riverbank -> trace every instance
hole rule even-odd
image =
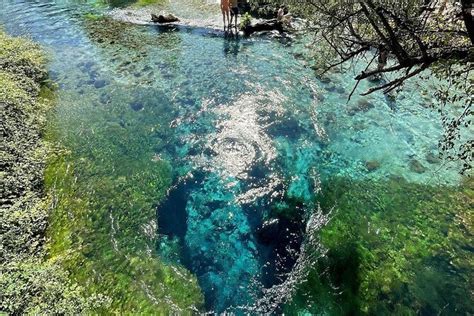
[[[166,2],[159,2],[142,5],[136,3],[128,6],[115,8],[108,12],[107,16],[119,22],[141,25],[160,25],[166,27],[178,27],[206,29],[209,33],[218,34],[224,34],[222,16],[218,1],[209,1],[195,0],[185,5],[180,1]],[[166,23],[157,23],[152,21],[151,15],[165,15],[171,14],[179,19],[179,21]],[[242,10],[238,19],[239,24],[243,20],[245,14],[248,23],[268,23],[268,20],[248,15]],[[302,30],[306,22],[298,18],[293,18],[291,31]],[[269,28],[260,32],[266,33],[274,31],[278,35],[277,29]],[[277,16],[271,16],[273,19]]]
[[[180,2],[170,1],[153,3],[145,6],[134,4],[124,7],[115,8],[108,13],[110,17],[118,21],[128,23],[140,25],[157,25],[157,23],[151,21],[151,14],[164,14],[171,13],[179,18],[178,22],[167,23],[164,25],[173,26],[180,26],[206,28],[212,31],[222,31],[222,18],[218,3],[206,2],[199,0],[195,0],[184,5]]]

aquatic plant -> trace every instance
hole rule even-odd
[[[27,39],[10,37],[0,30],[0,93],[2,144],[1,159],[1,186],[0,229],[2,242],[0,291],[1,295],[0,312],[15,314],[42,314],[46,313],[71,314],[83,312],[106,302],[100,295],[86,295],[84,289],[69,278],[69,274],[58,262],[57,258],[46,259],[45,234],[50,214],[51,200],[45,193],[43,183],[43,173],[49,145],[41,138],[46,118],[46,113],[52,104],[45,97],[50,90],[43,81],[46,77],[46,56],[39,46]]]
[[[164,193],[168,185],[164,182],[167,172],[164,163],[146,165],[123,159],[121,163],[135,165],[129,169],[121,169],[127,176],[119,173],[90,178],[89,172],[94,173],[103,167],[110,172],[105,165],[96,165],[88,159],[78,159],[69,154],[58,157],[48,168],[47,177],[48,184],[58,200],[49,231],[51,256],[63,255],[63,264],[81,284],[88,284],[87,290],[106,293],[112,304],[102,311],[137,311],[149,313],[174,311],[189,312],[200,306],[201,295],[193,277],[182,268],[165,264],[153,253],[156,241],[155,204]],[[74,162],[79,161],[83,162],[76,164],[80,169],[74,169]]]
[[[50,150],[40,143],[39,134],[43,128],[49,103],[45,98],[55,94],[45,86],[40,92],[40,81],[46,78],[45,59],[38,46],[26,40],[10,38],[1,32],[1,45],[0,99],[6,110],[2,112],[7,150],[2,152],[2,162],[5,168],[2,215],[2,239],[5,246],[2,283],[2,310],[12,312],[42,313],[46,310],[61,313],[77,313],[89,310],[102,311],[141,311],[145,312],[193,310],[201,305],[202,297],[195,281],[183,268],[163,264],[153,253],[156,241],[155,207],[169,186],[169,167],[165,161],[153,158],[153,147],[149,147],[149,154],[144,154],[140,147],[129,147],[137,144],[129,141],[128,137],[140,137],[132,132],[129,136],[120,125],[104,124],[103,132],[116,134],[106,152],[97,151],[95,146],[105,146],[104,134],[83,135],[83,141],[74,141],[74,152],[59,144],[57,125],[50,123],[45,131]],[[146,135],[155,135],[156,122],[152,127],[145,125]],[[43,169],[49,155],[45,177],[46,189],[42,187]],[[117,159],[113,152],[123,154],[121,159]],[[47,192],[49,197],[45,201],[43,192]]]
[[[137,0],[133,5],[135,6],[142,7],[150,5],[161,5],[166,1],[160,0]]]
[[[47,186],[53,193],[58,202],[49,229],[51,256],[65,254],[63,264],[81,284],[87,284],[90,291],[104,293],[111,299],[111,305],[100,311],[115,312],[129,311],[147,313],[189,313],[202,307],[203,299],[195,278],[180,265],[163,262],[157,255],[155,248],[159,245],[156,216],[156,207],[164,197],[171,184],[172,169],[168,162],[159,154],[166,145],[165,139],[170,137],[168,127],[172,111],[162,109],[170,103],[159,90],[139,89],[133,93],[126,90],[110,92],[109,88],[112,78],[102,76],[95,70],[92,62],[81,63],[79,77],[91,77],[91,84],[82,88],[84,103],[74,102],[75,94],[63,93],[61,100],[70,106],[67,114],[58,112],[53,115],[63,115],[61,120],[51,119],[48,137],[61,144],[59,154],[52,158],[46,173]],[[110,34],[112,45],[139,45],[140,39],[133,40],[127,30]],[[93,39],[107,38],[111,28],[106,28],[105,33],[98,31]],[[99,19],[86,21],[93,28],[105,22]],[[161,118],[161,123],[156,121],[157,116]]]
[[[432,314],[442,312],[453,314],[473,313],[472,307],[469,303],[470,291],[470,277],[474,270],[474,263],[469,245],[473,235],[472,215],[474,196],[473,180],[468,180],[460,187],[439,187],[409,183],[402,179],[352,181],[346,178],[333,178],[324,182],[319,200],[323,208],[335,207],[333,220],[321,231],[322,245],[327,248],[327,256],[320,260],[306,282],[301,285],[299,293],[287,307],[287,311],[305,310],[314,312],[328,310],[335,313],[383,315],[402,314]]]

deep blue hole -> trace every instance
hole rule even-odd
[[[247,217],[256,245],[261,273],[258,278],[262,285],[267,288],[283,282],[285,273],[290,272],[297,258],[297,254],[303,240],[304,222],[300,215],[290,218],[278,215],[269,219],[264,216],[272,206],[268,201],[262,199],[243,208]],[[190,193],[200,188],[203,184],[203,175],[195,177],[192,181],[181,181],[171,190],[168,196],[158,208],[157,212],[159,233],[170,238],[178,238],[182,250],[180,254],[179,262],[196,275],[203,291],[205,296],[205,303],[207,310],[211,311],[215,309],[216,300],[219,290],[211,286],[203,280],[205,273],[210,270],[225,271],[226,267],[222,266],[221,262],[211,260],[212,256],[192,256],[191,249],[186,245],[185,238],[188,227],[187,223],[188,219],[186,207]],[[206,207],[214,211],[222,210],[222,201],[211,201],[206,202]],[[264,180],[259,177],[266,174],[258,168],[252,172],[252,178],[254,182]],[[300,208],[303,206],[290,201],[289,208]],[[236,287],[241,285],[235,283]]]

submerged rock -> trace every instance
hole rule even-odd
[[[320,76],[319,81],[320,79],[321,84],[322,83],[328,84],[332,82],[331,78],[328,76]]]
[[[436,164],[440,163],[441,160],[438,155],[435,154],[431,152],[430,152],[426,154],[425,158],[428,163],[432,164]]]
[[[336,91],[337,88],[335,84],[331,83],[329,84],[323,88],[329,92],[332,92]]]
[[[353,126],[351,127],[356,131],[361,131],[366,129],[367,128],[365,124],[362,122],[355,122]]]
[[[396,111],[397,110],[396,103],[396,95],[392,93],[389,93],[384,95],[386,103],[388,106],[392,111]]]
[[[369,76],[367,79],[369,82],[379,85],[384,83],[385,81],[381,75],[371,75],[373,76]]]
[[[357,103],[357,104],[351,107],[349,107],[347,111],[350,116],[352,116],[358,113],[359,112],[366,112],[373,108],[374,108],[374,106],[369,100],[365,99],[360,99]]]
[[[368,160],[370,161],[366,161],[365,164],[366,169],[370,172],[374,171],[380,168],[380,162],[375,160]]]
[[[420,174],[425,172],[426,171],[426,167],[417,160],[416,159],[412,159],[409,163],[409,167],[411,171],[416,173],[420,173]]]
[[[337,116],[334,112],[330,112],[325,115],[324,120],[326,126],[331,125],[333,125],[337,123]]]
[[[346,94],[346,90],[342,87],[338,87],[334,90],[339,94]]]
[[[136,101],[135,101],[131,103],[130,104],[131,109],[137,112],[143,110],[144,108],[143,103]]]
[[[97,89],[99,89],[104,87],[109,84],[108,83],[106,80],[102,79],[99,79],[94,81],[94,87]]]

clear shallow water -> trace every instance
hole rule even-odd
[[[8,32],[15,35],[28,35],[45,46],[51,53],[50,75],[59,85],[56,119],[61,142],[84,157],[99,157],[93,163],[109,167],[110,161],[146,160],[166,161],[172,170],[173,186],[157,210],[159,239],[156,251],[168,261],[181,263],[197,276],[206,299],[206,309],[218,311],[257,308],[271,311],[292,285],[290,281],[298,278],[306,247],[305,231],[319,228],[327,219],[315,211],[314,195],[319,188],[319,182],[336,175],[357,179],[378,179],[395,175],[413,182],[438,184],[441,180],[453,185],[460,179],[455,168],[434,173],[428,170],[442,165],[428,158],[430,153],[436,152],[437,139],[441,132],[437,117],[425,106],[433,101],[420,93],[425,88],[416,82],[409,84],[394,104],[380,94],[365,98],[355,97],[348,104],[346,98],[354,83],[352,71],[331,75],[330,82],[317,80],[312,70],[296,57],[302,48],[272,39],[223,38],[204,29],[143,27],[119,24],[111,25],[83,18],[95,6],[73,2],[11,1],[3,0],[1,20]],[[366,161],[376,161],[381,165],[371,172],[367,170]],[[426,169],[422,172],[411,167],[414,159]],[[109,143],[119,144],[119,153],[110,151]],[[366,88],[371,83],[362,83],[360,89]]]

